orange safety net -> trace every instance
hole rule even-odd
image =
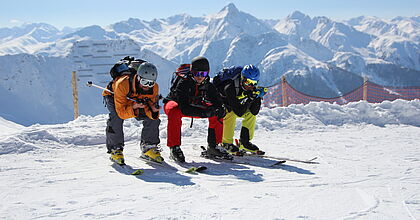
[[[378,103],[388,100],[402,99],[407,100],[420,99],[420,87],[389,87],[383,86],[367,81],[363,84],[350,92],[341,96],[330,98],[319,97],[306,94],[299,91],[294,88],[284,79],[284,81],[279,83],[274,86],[270,87],[268,92],[264,97],[263,105],[268,107],[283,106],[287,106],[291,104],[307,104],[310,102],[322,102],[336,103],[342,105],[351,102],[356,102],[364,99],[364,95],[367,102]]]

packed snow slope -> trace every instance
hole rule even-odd
[[[142,124],[134,120],[127,120],[124,125],[126,140],[125,154],[127,164],[134,168],[143,168],[145,173],[139,176],[127,175],[124,170],[110,162],[106,153],[104,133],[107,115],[99,115],[95,117],[83,116],[66,124],[46,125],[35,125],[28,127],[21,127],[4,120],[0,120],[0,190],[1,194],[0,213],[1,219],[46,219],[50,218],[73,219],[85,218],[90,219],[104,218],[121,219],[368,219],[420,219],[420,135],[420,101],[397,101],[372,104],[364,102],[353,103],[343,106],[325,103],[314,103],[269,109],[264,108],[258,116],[256,136],[253,142],[266,151],[268,155],[301,159],[318,158],[315,165],[288,161],[282,166],[267,167],[275,161],[255,158],[244,159],[236,158],[237,163],[219,162],[200,158],[200,146],[206,143],[207,120],[195,119],[193,129],[189,128],[189,119],[184,120],[182,146],[188,163],[208,166],[208,171],[197,175],[184,173],[181,167],[168,159],[169,152],[166,146],[166,116],[162,115],[160,134],[164,156],[169,166],[153,166],[139,160],[139,132]],[[240,132],[237,125],[236,135]]]

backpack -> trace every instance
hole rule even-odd
[[[176,88],[178,84],[181,80],[187,79],[190,74],[190,70],[191,64],[181,64],[173,74],[172,78],[170,82],[170,88],[168,96],[164,99],[164,103],[168,102],[170,100],[174,100],[176,96]]]
[[[132,83],[135,75],[136,75],[138,67],[143,63],[147,61],[139,59],[137,59],[133,58],[135,57],[126,56],[115,64],[114,65],[110,70],[110,74],[112,78],[112,80],[108,83],[107,87],[110,91],[114,91],[112,89],[112,85],[116,78],[123,75],[129,75],[129,91],[127,95],[127,97],[131,96],[133,91],[133,87]]]
[[[171,81],[171,89],[176,85],[179,80],[187,78],[190,73],[190,70],[191,64],[181,64],[173,74]]]
[[[240,89],[240,74],[243,68],[240,66],[232,66],[228,68],[224,68],[216,74],[216,75],[213,79],[213,83],[219,92],[222,96],[223,97],[225,96],[224,91],[224,90],[226,86],[230,81],[228,80],[232,80],[235,84],[236,94],[238,94]]]

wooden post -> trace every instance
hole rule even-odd
[[[73,96],[74,113],[74,119],[77,119],[79,115],[78,106],[78,95],[77,84],[77,80],[76,71],[73,71],[72,74],[72,80]]]
[[[282,90],[282,105],[283,107],[287,107],[288,106],[287,101],[286,85],[286,78],[284,74],[281,78]]]
[[[363,89],[363,100],[366,101],[367,101],[367,97],[368,99],[367,95],[368,77],[366,76],[362,77],[364,78]]]

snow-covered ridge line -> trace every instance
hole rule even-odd
[[[384,126],[392,124],[402,124],[416,126],[420,126],[420,100],[414,100],[410,101],[402,100],[396,100],[394,101],[385,101],[381,103],[369,103],[364,101],[354,102],[345,105],[331,104],[327,102],[312,102],[306,105],[300,104],[287,106],[287,108],[279,107],[271,109],[263,108],[259,113],[257,121],[258,127],[270,130],[275,130],[280,128],[295,129],[303,130],[308,129],[317,128],[330,125],[335,126],[362,124],[370,124],[378,126]]]
[[[342,105],[332,104],[324,102],[314,102],[307,105],[290,105],[289,107],[263,108],[257,118],[257,130],[275,131],[280,129],[299,130],[305,130],[322,129],[333,126],[360,125],[364,125],[368,124],[378,126],[383,126],[395,124],[402,124],[420,127],[420,100],[407,101],[403,100],[396,100],[391,102],[389,100],[379,104],[368,103],[363,101]],[[0,136],[0,154],[19,153],[45,148],[45,146],[51,146],[52,148],[63,147],[69,148],[105,144],[105,134],[104,130],[106,125],[107,115],[102,114],[94,117],[90,116],[82,116],[75,120],[64,124],[48,125],[35,125],[28,127],[22,128],[21,131],[13,136]],[[207,119],[195,120],[194,125],[194,130],[189,128],[189,119],[185,119],[182,130],[184,135],[191,137],[205,137],[207,130]],[[135,120],[128,120],[124,123],[125,137],[126,142],[138,140],[139,131],[141,124]],[[162,122],[160,128],[160,137],[164,143],[166,137],[166,129],[167,119],[165,114],[161,118]],[[6,120],[0,120],[0,126],[2,132],[5,128]],[[235,129],[240,130],[240,123]]]

